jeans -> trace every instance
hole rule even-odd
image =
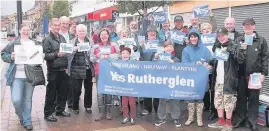
[[[173,99],[169,100],[171,109],[171,115],[172,119],[179,119],[181,111],[180,106],[180,101],[178,100],[171,100]],[[160,99],[159,101],[158,112],[157,110],[158,118],[162,120],[166,119],[166,113],[167,115],[166,109],[167,99]]]
[[[31,84],[31,83],[26,82],[26,79],[20,78],[15,78],[11,86],[11,97],[13,105],[15,109],[15,111],[18,116],[20,120],[21,121],[22,121],[24,126],[32,125],[31,115],[32,103],[32,99],[34,88]]]
[[[51,115],[55,110],[55,105],[56,107],[56,113],[59,113],[64,111],[65,109],[67,98],[67,93],[69,86],[69,76],[64,72],[66,71],[49,71],[48,74],[48,83],[46,89],[46,93],[44,109],[44,117],[47,117]],[[55,102],[56,100],[56,104]]]
[[[109,113],[111,112],[112,102],[112,95],[107,94],[103,94],[97,93],[97,98],[99,113]],[[98,76],[96,76],[96,80],[97,88],[98,90]]]

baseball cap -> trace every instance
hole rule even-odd
[[[156,27],[153,25],[149,25],[147,29],[147,32],[152,31],[157,31],[157,27]]]
[[[255,25],[255,22],[253,18],[252,17],[248,17],[250,18],[246,18],[243,22],[242,25],[247,24]]]
[[[184,21],[182,16],[178,15],[174,17],[174,22],[183,21]]]
[[[228,30],[226,28],[222,27],[223,28],[219,28],[217,31],[217,34],[222,33],[220,34],[227,35],[228,35]]]

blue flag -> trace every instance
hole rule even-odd
[[[207,5],[203,5],[195,7],[193,11],[194,17],[199,17],[208,16],[210,13],[209,6]]]
[[[199,100],[203,99],[207,87],[209,71],[206,67],[193,64],[171,63],[158,63],[146,61],[123,61],[105,60],[101,60],[99,64],[100,71],[98,83],[98,93],[105,94],[117,95],[122,96],[145,97],[154,98],[177,99],[182,100]]]
[[[43,27],[42,33],[43,35],[48,34],[48,17],[49,16],[45,15],[43,17],[43,23],[42,21]]]

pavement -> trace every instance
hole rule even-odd
[[[94,84],[93,93],[93,108],[92,106],[93,113],[91,114],[86,113],[83,104],[83,98],[84,89],[80,101],[80,113],[77,115],[71,113],[71,117],[63,118],[65,117],[58,117],[58,122],[48,122],[44,120],[44,107],[46,88],[45,86],[37,86],[34,91],[32,101],[33,102],[32,109],[32,122],[34,131],[176,131],[180,130],[189,131],[221,131],[218,129],[211,129],[206,126],[207,124],[215,122],[207,120],[209,113],[207,112],[204,113],[204,127],[198,127],[196,123],[195,123],[190,126],[183,126],[180,128],[176,128],[173,123],[170,117],[166,124],[165,124],[160,127],[155,127],[154,124],[156,121],[156,115],[155,113],[145,116],[137,115],[136,124],[132,126],[129,124],[121,124],[122,115],[119,115],[120,107],[116,106],[112,108],[113,120],[104,120],[99,122],[95,122],[94,119],[98,114],[98,110],[96,96],[96,89]],[[10,98],[10,88],[5,86],[4,78],[5,70],[1,71],[1,90],[3,98],[1,104],[1,131],[24,131],[25,129],[19,124],[19,120],[16,114]],[[183,125],[187,119],[187,115],[186,102],[181,102],[182,111],[180,120]],[[241,128],[239,129],[235,129],[235,131],[249,131],[249,128]],[[260,131],[268,131],[269,129],[264,127],[260,127]],[[3,65],[2,61],[1,63],[2,68],[7,68],[7,64]],[[1,40],[1,49],[5,46]],[[44,71],[46,75],[46,67],[43,63]],[[71,112],[67,107],[66,109],[67,112]]]

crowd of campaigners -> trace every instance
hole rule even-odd
[[[44,119],[51,122],[56,122],[57,118],[54,116],[70,117],[71,113],[65,111],[66,105],[75,116],[81,111],[79,104],[83,83],[84,91],[84,103],[85,111],[90,114],[92,113],[92,104],[93,76],[98,84],[99,66],[99,61],[103,59],[150,61],[158,60],[160,54],[156,52],[143,52],[143,46],[144,42],[138,42],[138,36],[145,36],[146,40],[158,40],[166,53],[171,53],[172,57],[168,62],[197,64],[205,66],[212,71],[209,75],[209,87],[205,93],[204,99],[192,101],[187,101],[188,117],[184,125],[188,126],[195,122],[195,115],[198,127],[203,127],[203,112],[210,109],[210,116],[207,118],[211,120],[218,119],[215,123],[209,124],[208,127],[213,128],[218,128],[224,131],[230,131],[234,128],[247,126],[254,131],[258,131],[257,125],[260,89],[248,89],[249,79],[250,75],[254,73],[261,73],[261,82],[268,73],[268,47],[265,38],[258,34],[255,29],[256,24],[254,18],[247,18],[243,21],[237,21],[242,23],[243,32],[239,32],[235,30],[235,19],[231,17],[225,19],[223,27],[217,28],[216,20],[211,12],[209,23],[200,23],[199,18],[191,18],[191,27],[184,26],[184,21],[183,17],[179,15],[175,16],[173,21],[175,26],[171,28],[168,19],[159,30],[147,17],[144,18],[141,27],[136,20],[130,22],[129,27],[124,27],[118,32],[115,31],[115,25],[111,22],[101,29],[98,25],[93,32],[89,34],[86,25],[79,24],[65,16],[59,18],[53,18],[50,22],[50,33],[42,42],[44,56],[47,66],[47,80],[44,110]],[[29,39],[30,31],[29,25],[22,24],[20,28],[20,37],[8,44],[1,52],[1,57],[4,62],[10,63],[6,78],[11,91],[11,99],[22,126],[29,130],[33,129],[31,118],[32,100],[34,86],[27,79],[25,65],[17,64],[14,63],[15,58],[14,45],[23,45],[24,41],[32,41],[32,45],[39,44],[33,40]],[[167,118],[166,104],[170,102],[171,116],[176,127],[182,127],[179,120],[181,113],[180,100],[152,98],[143,98],[144,109],[141,115],[147,115],[155,111],[157,115],[155,126],[160,126],[166,122]],[[120,96],[123,118],[121,123],[126,123],[135,124],[136,120],[136,98],[129,96]],[[105,119],[112,120],[111,109],[113,105],[113,96],[108,94],[103,94],[97,93],[97,100],[99,113],[94,120],[99,121]],[[169,34],[174,31],[180,31],[186,34],[185,40],[183,44],[173,43],[170,39]],[[205,46],[201,41],[201,36],[207,34],[216,33],[217,37],[214,46]],[[228,52],[229,56],[226,61],[222,60],[213,59],[212,55],[217,49]],[[69,54],[65,53],[59,51],[60,43],[68,43],[74,45],[73,53]],[[87,43],[91,46],[91,51],[78,52],[78,43]],[[122,40],[127,38],[133,38],[135,42],[133,46],[125,46]],[[247,45],[245,41],[245,35],[253,35],[253,45]],[[111,50],[109,54],[103,54],[100,49],[105,46],[109,46]]]

